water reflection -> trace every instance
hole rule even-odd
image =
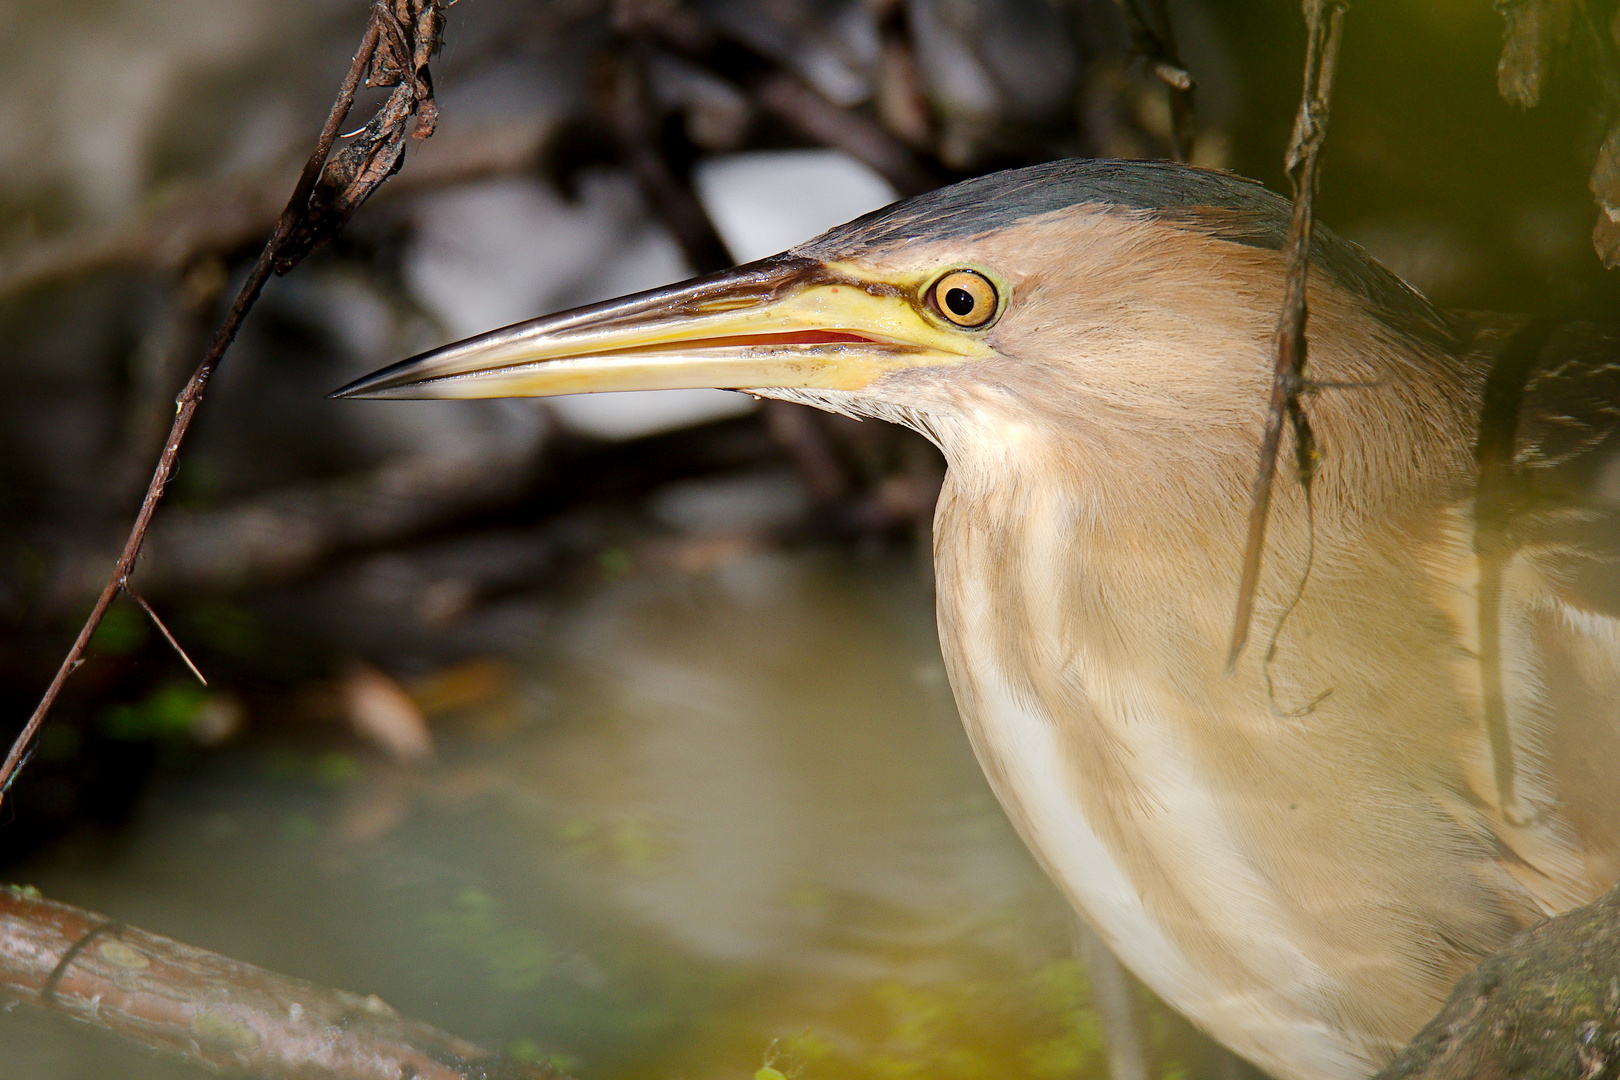
[[[1105,1074],[1082,971],[1072,960],[1069,914],[1026,855],[991,799],[960,731],[936,647],[930,596],[909,562],[855,563],[841,555],[738,552],[697,573],[619,572],[559,617],[539,654],[462,670],[463,704],[438,716],[439,762],[414,773],[332,752],[243,752],[155,791],[127,836],[68,845],[18,872],[49,895],[280,970],[367,993],[465,1036],[521,1054],[555,1058],[583,1076],[747,1077],[764,1064],[809,1077],[1068,1077]],[[0,1021],[0,1077],[180,1076],[193,1073],[21,1010]],[[1167,1069],[1180,1035],[1166,1028],[1155,1035]]]

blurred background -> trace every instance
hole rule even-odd
[[[1298,97],[1305,25],[1291,0],[551,0],[465,0],[452,6],[435,74],[440,126],[335,241],[269,287],[214,381],[134,579],[210,680],[201,687],[132,602],[116,602],[0,815],[0,878],[247,961],[368,994],[481,1043],[591,1077],[746,1077],[767,1063],[789,1075],[868,1078],[1103,1077],[1108,1069],[1068,913],[1003,821],[962,738],[934,638],[927,533],[943,461],[910,433],[714,390],[509,402],[326,402],[324,393],[376,367],[462,335],[773,253],[858,214],[954,178],[1060,156],[1183,157],[1288,188],[1281,165]],[[110,569],[171,421],[173,401],[289,193],[367,19],[359,0],[0,0],[8,36],[0,92],[0,737],[21,728]],[[1444,305],[1502,310],[1613,312],[1617,289],[1593,250],[1590,175],[1612,113],[1613,4],[1534,0],[1508,7],[1510,105],[1497,85],[1505,18],[1484,0],[1361,0],[1348,16],[1317,215]],[[189,1077],[197,1072],[26,1010],[0,1015],[0,1078]],[[1231,1076],[1234,1065],[1142,995],[1154,1076]],[[1191,72],[1192,125],[1154,66]]]

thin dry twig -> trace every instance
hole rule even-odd
[[[145,613],[157,627],[164,638],[195,678],[206,688],[208,682],[199,669],[147,600],[125,581],[123,590]]]
[[[676,240],[693,272],[707,274],[728,268],[736,262],[691,183],[690,174],[678,168],[661,146],[657,114],[647,88],[643,65],[650,42],[637,37],[617,60],[612,103],[613,122],[622,155],[631,169],[646,200]],[[825,504],[843,493],[847,486],[836,457],[806,406],[782,401],[766,401],[763,407],[772,436],[793,461],[815,503]]]
[[[126,589],[156,507],[172,474],[178,452],[213,373],[272,273],[288,273],[300,258],[331,237],[363,201],[402,162],[404,129],[413,115],[419,131],[431,131],[435,113],[425,62],[438,47],[442,26],[439,0],[393,0],[375,5],[365,33],[311,155],[273,233],[256,260],[208,350],[177,399],[173,424],[134,524],[113,571],[41,701],[13,743],[0,771],[0,800],[4,797],[68,676],[80,665],[87,645],[118,591]],[[372,86],[400,86],[377,113],[388,122],[368,124],[362,137],[328,162],[329,154],[368,69]],[[408,108],[400,103],[402,91],[411,101]]]
[[[1165,0],[1114,0],[1130,26],[1134,51],[1143,57],[1153,75],[1166,85],[1171,110],[1171,145],[1173,158],[1184,162],[1189,160],[1195,134],[1195,116],[1193,98],[1195,83],[1180,57]]]
[[[1307,359],[1306,325],[1307,317],[1306,285],[1321,148],[1325,139],[1331,94],[1346,5],[1342,0],[1303,0],[1308,36],[1303,93],[1285,163],[1296,190],[1287,248],[1287,271],[1284,301],[1275,337],[1276,357],[1271,394],[1252,497],[1248,535],[1227,662],[1228,671],[1234,668],[1247,642],[1263,552],[1277,458],[1285,418],[1290,422],[1295,436],[1296,476],[1308,498],[1317,458],[1314,438],[1300,398],[1309,387],[1305,374]]]
[[[814,142],[842,150],[884,176],[903,197],[938,187],[946,178],[877,122],[858,112],[835,105],[804,80],[783,69],[745,43],[726,36],[689,6],[657,0],[622,0],[615,7],[615,26],[621,33],[646,35],[663,47],[743,88],[762,110]]]
[[[401,1077],[432,1080],[564,1080],[548,1068],[496,1056],[484,1048],[397,1013],[376,996],[362,996],[286,976],[122,924],[13,886],[0,889],[0,1000],[35,1004],[152,1048],[216,1070],[280,1080],[396,1080]]]
[[[633,39],[615,59],[611,113],[620,153],[650,207],[676,240],[693,272],[706,275],[728,268],[735,262],[683,170],[678,170],[661,148],[659,121],[644,72],[644,55],[648,42]]]

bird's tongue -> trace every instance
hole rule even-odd
[[[753,334],[692,339],[683,343],[686,348],[697,350],[708,348],[793,345],[850,344],[871,344],[875,338],[851,332],[808,330],[792,332]]]

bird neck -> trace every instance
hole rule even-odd
[[[1254,387],[1242,387],[1227,400],[1151,416],[1093,401],[1070,414],[1020,399],[1002,387],[963,404],[953,421],[932,425],[950,466],[936,519],[936,560],[942,576],[987,572],[999,581],[994,593],[1038,609],[1062,599],[1063,618],[1077,632],[1120,648],[1123,655],[1165,656],[1172,643],[1175,666],[1215,670],[1223,664],[1247,533],[1265,402]],[[1411,543],[1407,530],[1435,507],[1464,497],[1473,479],[1472,441],[1482,373],[1445,356],[1385,356],[1373,371],[1360,357],[1350,364],[1331,346],[1320,349],[1322,378],[1358,384],[1311,395],[1305,406],[1319,445],[1319,467],[1308,494],[1294,476],[1292,434],[1286,431],[1279,455],[1257,612],[1280,614],[1306,575],[1352,588],[1373,551],[1398,554]]]

